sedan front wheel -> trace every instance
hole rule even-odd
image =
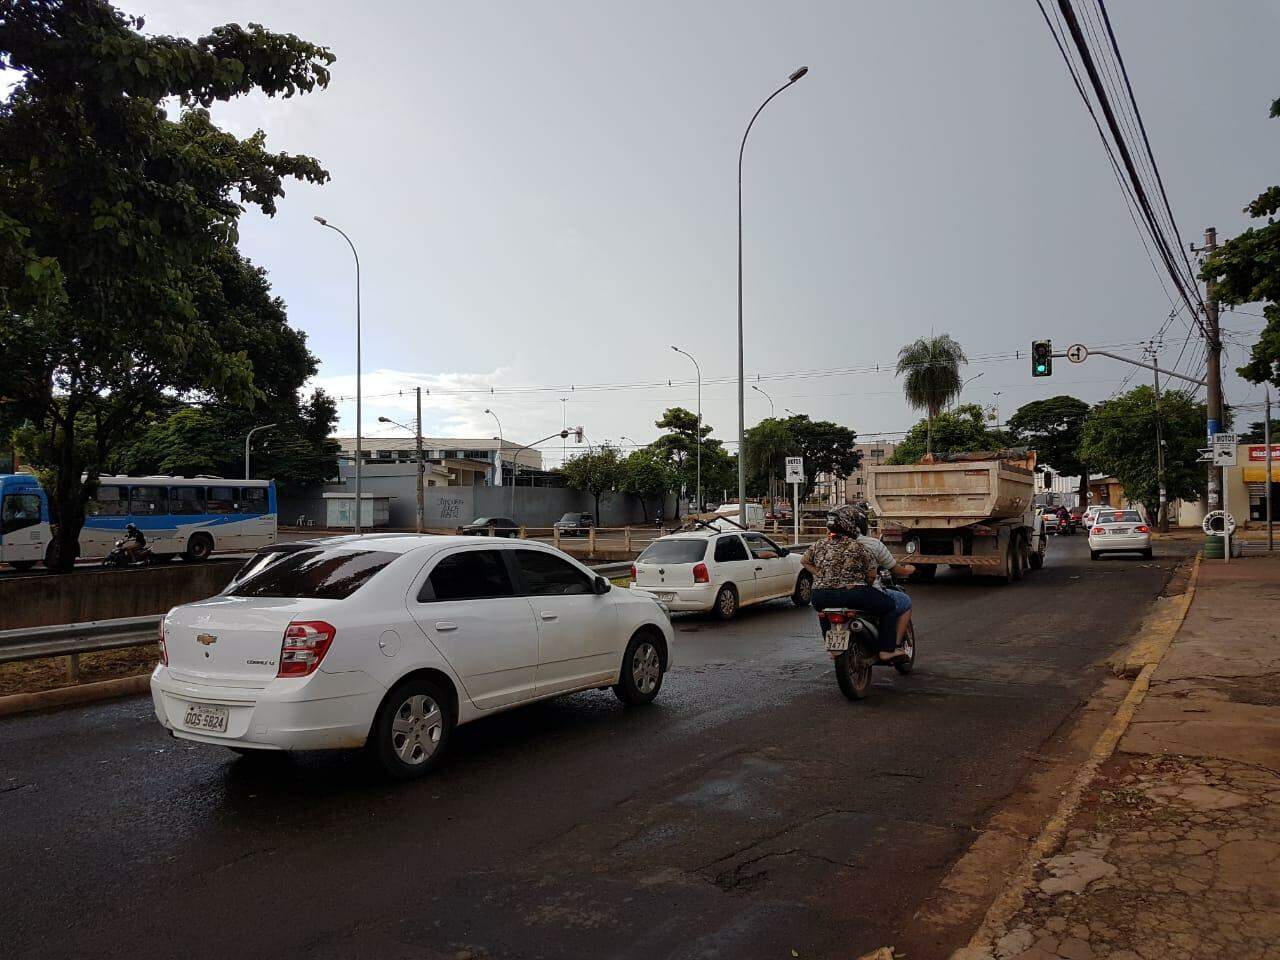
[[[664,663],[659,641],[646,632],[632,637],[624,654],[619,681],[612,689],[619,700],[628,705],[643,705],[652,702],[660,690],[664,674]]]

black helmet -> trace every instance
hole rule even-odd
[[[125,529],[127,533],[135,534],[139,532],[137,526],[131,522],[127,524]]]
[[[866,513],[853,505],[844,505],[831,510],[827,515],[827,526],[829,530],[847,536],[856,538],[860,533],[865,534],[868,529],[868,523]]]

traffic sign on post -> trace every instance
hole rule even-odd
[[[799,489],[804,480],[803,457],[787,457],[785,461],[786,481],[793,485],[793,543],[798,543],[800,530]]]
[[[1081,344],[1074,344],[1067,348],[1066,355],[1070,362],[1075,363],[1081,363],[1085,361],[1089,354],[1088,348]]]
[[[1218,433],[1213,435],[1213,443],[1212,448],[1214,465],[1221,467],[1237,465],[1237,452],[1238,438],[1236,434]]]
[[[804,480],[803,461],[803,457],[787,457],[785,462],[786,472],[785,480],[789,483],[802,483]]]

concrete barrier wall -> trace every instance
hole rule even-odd
[[[46,575],[0,579],[0,630],[166,613],[173,606],[215,595],[226,585],[240,565],[240,560],[199,564],[173,563],[167,565],[138,569],[86,571],[63,575]]]

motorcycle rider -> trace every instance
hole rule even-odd
[[[146,540],[140,529],[130,521],[125,528],[125,535],[121,546],[130,563],[139,561],[144,555],[147,548]]]
[[[916,570],[915,565],[899,563],[885,544],[880,540],[869,535],[869,521],[865,511],[858,510],[856,520],[859,531],[858,541],[871,551],[876,558],[879,569],[886,571],[895,577],[904,579],[914,574]],[[895,606],[896,633],[895,640],[897,650],[902,648],[911,617],[912,602],[908,594],[902,589],[882,585],[877,578],[876,587],[885,591],[893,601]]]
[[[811,545],[803,555],[802,565],[813,576],[811,601],[815,610],[836,607],[854,608],[880,619],[882,625],[879,634],[882,649],[879,656],[882,661],[890,661],[900,654],[895,645],[894,600],[884,591],[875,587],[879,566],[875,554],[859,540],[858,509],[847,505],[832,510],[828,515],[829,538]]]

